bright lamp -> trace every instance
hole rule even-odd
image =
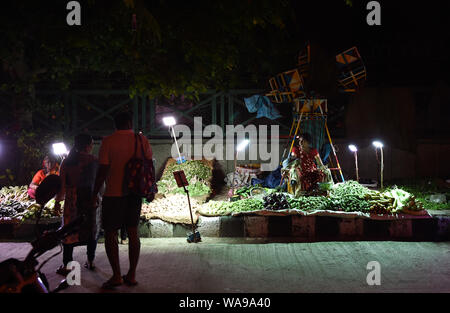
[[[164,117],[163,120],[164,125],[170,127],[175,125],[176,123],[176,121],[174,117],[172,116],[167,116],[169,117]]]
[[[351,152],[357,152],[358,151],[356,146],[354,145],[349,145],[348,147]]]
[[[383,189],[383,177],[384,165],[383,148],[383,143],[382,143],[379,141],[373,141],[373,145],[376,149],[379,148],[381,152],[381,159],[380,176],[380,181],[381,189]]]
[[[383,143],[379,141],[373,141],[372,143],[375,148],[383,148]]]
[[[237,147],[236,150],[239,152],[245,149],[245,147],[249,144],[249,140],[247,139],[243,140]]]
[[[61,156],[64,155],[68,154],[68,151],[64,143],[55,143],[52,145],[54,154]]]

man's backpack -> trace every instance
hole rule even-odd
[[[158,191],[155,179],[155,170],[153,160],[149,159],[146,159],[141,136],[135,133],[135,149],[133,157],[126,163],[125,168],[124,181],[123,185],[125,194],[129,193],[152,200],[154,196]],[[141,151],[142,158],[137,157],[137,144],[138,140],[140,141]]]

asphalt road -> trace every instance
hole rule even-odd
[[[398,292],[402,293],[431,292],[450,292],[450,242],[330,242],[308,243],[277,243],[251,239],[203,238],[203,243],[189,244],[182,238],[146,238],[141,240],[142,244],[140,261],[138,269],[138,285],[134,287],[119,286],[115,292],[188,293],[297,293],[324,292]],[[97,250],[96,271],[92,272],[81,267],[81,286],[73,286],[61,292],[86,293],[102,292],[100,286],[111,274],[103,244],[99,244]],[[10,257],[23,258],[31,246],[27,243],[0,243],[0,261]],[[51,287],[56,287],[62,277],[54,273],[62,259],[62,254],[51,260],[42,268],[42,272],[46,273]],[[368,286],[367,277],[373,268],[368,271],[367,266],[370,261],[377,261],[380,265],[380,285]],[[121,245],[120,249],[122,269],[125,274],[128,267],[128,246]],[[76,247],[74,254],[74,259],[84,265],[86,247]],[[60,249],[53,249],[40,258],[41,262]]]

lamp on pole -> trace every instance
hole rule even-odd
[[[357,154],[357,150],[358,151],[356,146],[352,144],[348,146],[349,150],[354,153],[355,161],[356,176],[356,180],[359,182],[358,164]]]
[[[373,141],[373,145],[376,149],[379,148],[381,152],[381,166],[380,171],[381,173],[380,178],[381,182],[380,185],[382,190],[383,188],[383,174],[384,168],[383,151],[383,143],[379,141]]]
[[[232,187],[229,193],[229,198],[232,198],[234,194],[235,184],[235,176],[237,165],[237,156],[238,152],[243,151],[249,143],[250,142],[247,138],[237,145],[237,146],[235,150],[234,157],[234,168],[232,182]]]
[[[183,163],[184,161],[181,156],[181,155],[177,141],[173,126],[176,125],[176,121],[174,117],[172,116],[168,116],[163,118],[163,122],[165,126],[168,126],[171,132],[174,139],[179,157],[177,160],[177,163]]]

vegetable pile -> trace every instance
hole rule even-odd
[[[239,202],[219,201],[211,200],[202,205],[198,212],[203,215],[206,216],[215,216],[219,215],[224,216],[229,215],[234,212],[232,207],[234,203]]]
[[[264,210],[263,200],[255,198],[248,198],[232,202],[224,201],[216,201],[212,200],[202,205],[198,212],[203,215],[210,216],[229,215],[233,213],[244,212]]]
[[[143,203],[141,211],[141,218],[147,220],[151,219],[156,218],[170,222],[175,222],[190,224],[191,222],[188,201],[186,195],[176,194],[174,195],[169,195],[169,196],[154,200],[150,203]],[[197,217],[195,214],[200,205],[195,199],[191,198],[190,200],[191,204],[192,212],[195,222]]]
[[[246,198],[250,198],[250,197],[254,198],[258,198],[262,199],[268,194],[275,192],[274,190],[269,188],[265,188],[260,185],[256,185],[252,186],[244,186],[236,190],[235,194],[239,196],[241,199]]]
[[[243,199],[238,201],[232,202],[231,208],[233,212],[237,212],[254,211],[263,210],[264,208],[263,202],[261,199],[247,198],[248,199]]]
[[[330,202],[327,209],[332,210],[350,212],[368,212],[374,207],[379,204],[380,212],[381,214],[381,209],[384,204],[378,197],[378,191],[373,191],[365,187],[354,181],[346,181],[346,182],[337,184],[333,186],[331,190],[329,200]],[[378,203],[378,199],[380,202]]]
[[[12,218],[19,218],[19,217],[24,215],[27,210],[27,208],[32,204],[28,205],[27,203],[15,201],[16,200],[12,200],[2,204],[2,206],[0,210],[0,218],[5,218],[3,217]]]
[[[27,186],[11,186],[9,187],[3,187],[0,191],[0,218],[24,220],[27,219],[32,219],[36,218],[40,207],[34,200],[29,199],[27,192]],[[41,213],[41,218],[49,218],[59,216],[59,212],[54,211],[55,200],[53,199],[46,204]]]
[[[264,209],[269,210],[286,210],[290,209],[290,205],[288,201],[288,197],[283,193],[273,193],[264,197]]]
[[[378,214],[383,214],[396,213],[400,211],[411,214],[423,209],[420,203],[416,201],[413,195],[401,189],[395,187],[382,193],[367,188],[354,181],[349,181],[334,185],[328,197],[322,196],[304,196],[295,198],[288,194],[280,192],[273,191],[264,197],[262,201],[256,197],[251,197],[249,189],[242,188],[238,190],[241,195],[247,195],[249,198],[233,202],[210,201],[204,204],[199,211],[200,214],[211,215],[227,215],[240,212],[260,210],[264,209],[269,210],[285,210],[293,209],[305,211],[327,210],[349,212],[358,212]]]
[[[329,209],[330,205],[331,204],[329,199],[325,197],[316,196],[312,196],[310,197],[306,197],[292,198],[288,199],[291,209],[295,209],[304,211],[325,210]]]
[[[168,164],[164,171],[162,176],[158,183],[158,189],[160,194],[183,194],[185,193],[183,188],[178,187],[172,172],[183,170],[189,183],[188,190],[192,197],[207,195],[211,192],[210,181],[212,177],[212,168],[200,160],[189,160],[181,164],[176,163]]]
[[[4,187],[0,189],[0,204],[8,203],[12,201],[23,202],[30,202],[27,192],[28,187],[26,186],[10,186],[8,187]]]
[[[405,191],[394,186],[392,189],[384,192],[383,195],[392,199],[394,199],[392,207],[392,211],[395,212],[400,211],[400,210],[405,212],[410,211],[419,211],[424,209],[423,204],[416,200],[415,196]]]
[[[354,212],[358,211],[379,214],[395,213],[401,211],[418,211],[423,209],[423,207],[415,201],[414,196],[401,189],[395,187],[382,193],[367,188],[354,181],[346,181],[348,182],[337,184],[334,186],[330,194],[330,199],[332,202],[331,209],[335,209],[350,212]]]

